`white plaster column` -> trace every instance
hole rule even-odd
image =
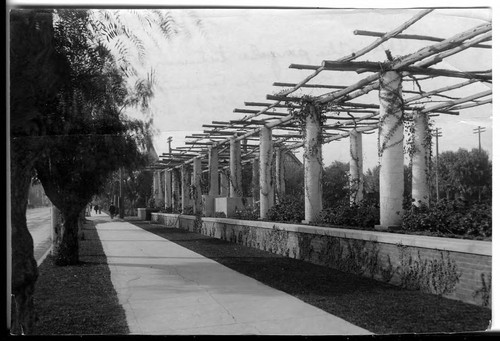
[[[194,201],[194,206],[193,208],[195,216],[197,214],[201,214],[202,212],[202,202],[201,179],[201,158],[198,157],[193,160],[193,173],[194,183],[193,181],[194,189],[193,197]]]
[[[158,176],[158,201],[164,201],[164,186],[162,186],[162,180],[163,176],[161,175],[165,172],[160,171],[156,172],[158,173],[157,178]],[[163,180],[163,184],[165,183]],[[158,205],[158,202],[157,203]]]
[[[180,170],[176,168],[172,170],[172,200],[173,212],[177,212],[179,208],[180,204],[181,191],[180,188],[181,181]]]
[[[229,175],[227,169],[221,169],[220,174],[220,195],[223,197],[227,197],[229,194]]]
[[[380,169],[380,225],[375,228],[384,230],[392,226],[400,226],[402,221],[403,214],[404,170],[403,137],[403,114],[401,108],[402,90],[401,75],[397,72],[393,71],[389,71],[381,75],[380,84],[379,96],[380,104],[379,150],[381,168]]]
[[[364,184],[363,179],[363,164],[362,141],[362,133],[357,131],[354,129],[350,131],[350,157],[351,155],[350,164],[350,201],[351,205],[358,203],[363,199],[363,188]]]
[[[414,112],[413,116],[414,124],[414,151],[412,159],[412,198],[415,200],[413,205],[420,206],[422,204],[429,205],[429,184],[427,180],[428,168],[428,160],[430,153],[430,144],[426,140],[426,136],[428,132],[428,123],[426,115],[419,112]]]
[[[165,208],[172,207],[172,171],[170,170],[165,170]]]
[[[156,171],[153,171],[153,196],[155,203],[155,205],[158,201],[159,183],[158,171],[154,170]]]
[[[322,209],[322,173],[323,171],[322,160],[321,127],[320,114],[313,105],[309,105],[305,123],[304,163],[304,183],[305,205],[305,222],[308,223],[316,221]]]
[[[219,173],[218,171],[219,165],[218,148],[212,146],[209,150],[209,181],[210,185],[209,190],[209,195],[214,197],[219,195]]]
[[[230,197],[242,197],[242,190],[241,167],[241,144],[239,140],[237,141],[234,137],[230,137],[230,142]]]
[[[273,205],[274,197],[272,179],[272,154],[273,150],[272,129],[263,126],[260,133],[260,146],[259,150],[260,160],[260,218],[265,219],[268,211]]]
[[[190,176],[188,167],[190,166],[186,165],[186,164],[181,166],[181,201],[182,213],[186,213],[186,211],[189,205],[189,184],[190,180],[189,178]]]
[[[260,199],[260,190],[259,169],[259,160],[258,156],[255,156],[252,161],[252,194],[254,203],[258,202]]]
[[[276,167],[275,172],[276,192],[277,196],[277,200],[282,199],[285,194],[285,188],[284,165],[284,156],[285,152],[281,147],[277,147],[275,150],[275,165]]]

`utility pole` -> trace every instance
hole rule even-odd
[[[170,135],[167,139],[169,151],[169,154],[171,154],[171,146],[172,138]]]
[[[439,175],[438,171],[439,159],[439,137],[443,137],[442,136],[441,128],[436,128],[433,135],[436,139],[436,198],[438,202],[440,198],[439,195]]]
[[[486,128],[484,127],[478,126],[478,128],[473,129],[473,134],[478,134],[479,142],[479,152],[481,152],[481,133],[486,131]]]

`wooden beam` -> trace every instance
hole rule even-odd
[[[397,69],[402,72],[407,72],[416,75],[444,76],[449,77],[463,78],[485,80],[491,80],[492,76],[492,70],[463,72],[443,69],[427,68],[412,66],[403,66]],[[393,70],[392,63],[385,62],[385,63],[363,61],[365,62],[351,62],[323,61],[324,70],[347,71],[353,71],[360,73],[368,71],[375,72],[383,72]]]
[[[433,11],[431,9],[427,9],[421,11],[409,20],[390,32],[386,33],[383,37],[379,38],[371,44],[364,48],[339,59],[344,61],[351,60],[355,59],[371,51],[382,44],[383,42],[400,33],[412,25],[426,15]],[[318,75],[322,70],[322,68],[320,68],[300,82],[296,84],[296,86],[282,93],[282,95],[286,96],[294,92],[302,86]],[[267,126],[270,128],[287,122],[292,120],[291,114]],[[275,106],[279,104],[279,100],[262,110],[264,111]],[[260,131],[256,129],[251,135],[257,134]],[[229,139],[221,143],[222,144],[229,142]]]
[[[441,42],[445,40],[444,38],[440,38],[429,36],[422,35],[406,34],[399,34],[391,38],[396,39],[403,39],[420,40],[424,40],[437,42]],[[355,35],[369,36],[376,37],[381,37],[385,34],[384,33],[372,31],[358,30],[356,30],[352,33]],[[486,48],[491,49],[492,47],[491,45],[479,44],[475,44],[470,47],[481,48]]]
[[[477,79],[472,79],[467,81],[463,82],[450,86],[440,88],[430,91],[422,93],[416,96],[411,97],[405,100],[406,103],[412,102],[417,100],[444,92],[452,90],[463,87],[470,84],[474,83],[478,81]]]
[[[289,68],[295,69],[308,70],[317,70],[321,68],[321,65],[315,65],[297,64],[291,64],[290,63]]]
[[[457,106],[453,106],[453,109],[456,110],[464,109],[469,108],[480,106],[492,103],[492,99],[490,97],[490,99],[482,101],[472,102],[474,103],[465,104]]]
[[[288,113],[276,112],[263,112],[260,110],[242,109],[234,109],[233,112],[238,113],[246,113],[263,115],[278,116],[284,117],[285,116],[289,115]]]
[[[444,108],[451,108],[456,105],[475,100],[476,99],[484,97],[492,94],[492,90],[488,90],[460,99],[461,100],[450,101],[426,108],[421,111],[423,113],[433,113]]]
[[[269,106],[270,104],[271,103],[261,102],[244,102],[245,106]],[[277,108],[299,108],[299,106],[296,106],[288,104],[275,104],[274,107]]]
[[[444,41],[424,48],[399,60],[393,65],[393,69],[398,69],[404,66],[410,65],[418,61],[423,61],[414,66],[426,67],[438,62],[440,58],[432,59],[428,61],[427,59],[439,54],[441,52],[456,48],[456,46],[461,45],[467,46],[466,41],[484,33],[491,31],[491,24],[483,24],[456,35]],[[326,93],[316,98],[319,103],[331,102],[341,98],[345,99],[353,99],[369,92],[379,87],[379,82],[378,80],[381,74],[377,73],[359,81],[345,89],[334,92]]]
[[[300,87],[307,88],[318,88],[337,89],[342,89],[347,87],[345,86],[328,85],[316,84],[305,84]],[[294,87],[298,84],[294,83],[275,82],[274,81],[273,86],[284,87]]]

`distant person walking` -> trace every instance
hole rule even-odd
[[[109,211],[111,219],[113,219],[116,213],[116,208],[112,203],[109,208]]]
[[[97,205],[95,205],[94,208],[96,214],[97,214],[99,210],[99,206]]]

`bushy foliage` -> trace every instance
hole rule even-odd
[[[461,148],[457,151],[448,151],[444,152],[439,155],[439,191],[441,197],[445,197],[450,200],[460,197],[467,199],[469,201],[483,202],[491,201],[492,191],[492,163],[487,153],[483,150],[476,149],[468,150]],[[433,192],[435,192],[435,171],[431,175],[431,184],[433,187]]]
[[[236,209],[234,216],[234,218],[238,219],[247,220],[258,220],[260,216],[260,206],[257,204],[250,207],[245,206],[241,209]]]
[[[304,198],[299,196],[285,196],[279,200],[279,203],[269,209],[267,215],[267,219],[271,221],[288,222],[301,222],[304,218],[305,213],[304,202]]]
[[[226,218],[226,214],[225,213],[221,211],[217,211],[216,213],[215,211],[214,217],[217,218]]]
[[[323,184],[323,201],[326,206],[333,206],[342,201],[348,198],[349,194],[349,164],[336,161],[329,166],[324,169],[322,182]]]
[[[320,212],[320,216],[318,221],[320,224],[335,225],[358,227],[372,227],[375,225],[379,224],[380,216],[379,207],[377,203],[371,200],[364,200],[358,203],[350,205],[347,201],[342,201],[333,207],[325,209]]]
[[[491,237],[492,233],[492,219],[491,204],[487,203],[479,203],[469,204],[461,199],[451,201],[449,200],[441,200],[436,204],[429,207],[423,204],[418,207],[413,205],[411,209],[407,210],[403,218],[402,229],[409,231],[421,231],[432,232],[439,235],[456,235],[472,237]]]

